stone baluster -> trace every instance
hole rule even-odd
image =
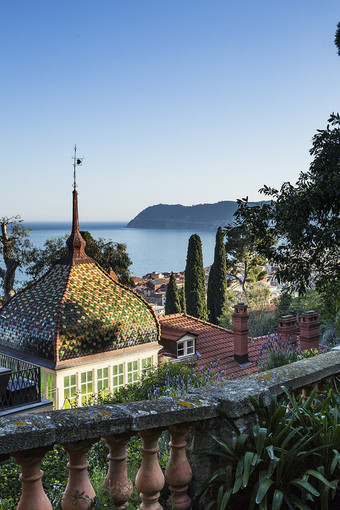
[[[164,476],[158,462],[158,458],[157,454],[159,450],[157,443],[158,439],[161,434],[161,429],[152,429],[150,430],[146,430],[139,433],[143,441],[143,445],[142,449],[143,453],[142,462],[136,477],[135,484],[140,494],[142,501],[141,510],[162,510],[162,507],[159,503],[160,492],[164,485]]]
[[[40,448],[11,453],[16,461],[22,468],[22,472],[20,478],[22,485],[22,494],[18,505],[17,510],[52,510],[52,506],[43,489],[42,482],[43,471],[40,468],[41,462],[46,452],[50,450],[50,447],[42,447]]]
[[[302,395],[301,393],[302,399],[302,403],[305,403],[310,396],[314,388],[314,386],[312,385],[307,385],[302,388]]]
[[[69,456],[69,461],[67,464],[69,471],[69,478],[62,500],[62,510],[87,510],[94,507],[95,503],[95,493],[90,482],[87,469],[89,464],[86,457],[87,452],[95,441],[96,440],[85,440],[76,442],[62,444]]]
[[[169,508],[177,510],[188,510],[191,506],[191,500],[187,493],[188,485],[192,478],[192,473],[190,465],[187,458],[185,448],[187,443],[186,443],[185,437],[190,425],[184,424],[170,426],[168,430],[170,434],[170,443],[169,443],[171,450],[169,461],[165,471],[165,477],[170,489],[171,495],[168,501]]]
[[[321,380],[317,385],[317,393],[323,395],[327,395],[328,391],[328,387],[329,388],[332,386],[333,380],[331,377],[329,377]]]
[[[106,492],[112,494],[113,501],[117,510],[121,510],[125,509],[133,491],[133,486],[131,481],[128,477],[127,472],[126,460],[127,456],[126,451],[126,442],[131,438],[130,434],[122,434],[120,435],[113,435],[105,437],[110,449],[108,457],[109,461],[109,469],[103,485]]]

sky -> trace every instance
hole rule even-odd
[[[251,200],[264,199],[257,191],[265,184],[278,187],[285,181],[296,182],[299,172],[307,170],[310,163],[311,140],[316,131],[325,127],[330,113],[339,110],[340,59],[334,44],[334,36],[340,17],[339,0],[134,0],[10,0],[2,0],[0,20],[0,176],[0,217],[20,214],[25,221],[70,221],[73,172],[72,159],[74,144],[84,159],[78,173],[79,211],[81,221],[128,221],[148,206],[160,203],[191,205],[247,197]]]

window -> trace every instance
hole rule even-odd
[[[113,390],[117,389],[122,386],[124,385],[124,364],[122,363],[118,365],[114,365],[112,368],[112,376],[113,374],[112,384]]]
[[[108,378],[108,368],[106,367],[107,368],[98,369],[97,372],[97,391],[99,396],[103,397],[107,396],[109,392],[108,387],[109,389]]]
[[[93,393],[93,377],[92,370],[90,371],[81,373],[81,405],[83,406],[88,405],[91,397]]]
[[[177,345],[177,355],[178,357],[183,356],[184,356],[185,352],[185,342],[178,342]]]
[[[194,341],[192,340],[188,340],[186,343],[186,353],[187,355],[192,354],[194,354]]]
[[[185,356],[194,354],[195,345],[194,344],[194,340],[185,340],[177,343],[177,357]]]
[[[46,374],[46,382],[44,395],[47,399],[52,401],[53,403],[53,407],[55,407],[55,376],[52,374]]]
[[[142,370],[142,374],[146,373],[150,371],[152,366],[152,357],[147,358],[143,359],[142,360],[142,366],[141,364]]]
[[[137,381],[138,379],[138,363],[136,359],[135,361],[129,362],[127,364],[127,383],[131,383]]]
[[[64,409],[68,409],[75,406],[76,404],[76,376],[75,374],[73,375],[64,377]]]

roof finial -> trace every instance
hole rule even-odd
[[[75,144],[74,148],[73,165],[74,172],[73,174],[74,180],[73,184],[73,188],[75,191],[77,187],[76,178],[76,167],[82,165],[82,162],[84,158],[81,158],[77,157],[77,147]]]
[[[83,158],[77,157],[77,148],[75,144],[74,148],[73,165],[74,180],[73,187],[73,202],[72,225],[72,229],[71,234],[66,243],[70,252],[58,262],[62,264],[67,264],[87,262],[92,261],[85,253],[85,247],[86,243],[80,233],[79,227],[78,204],[78,196],[76,178],[76,167],[82,165]]]

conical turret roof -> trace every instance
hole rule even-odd
[[[67,242],[68,254],[59,261],[42,277],[36,282],[17,294],[2,307],[0,321],[0,344],[4,347],[49,360],[55,364],[75,358],[147,343],[159,340],[159,327],[157,319],[151,307],[139,294],[110,277],[95,261],[86,255],[85,248],[86,244],[79,231],[77,190],[73,190],[73,213],[72,232]]]

